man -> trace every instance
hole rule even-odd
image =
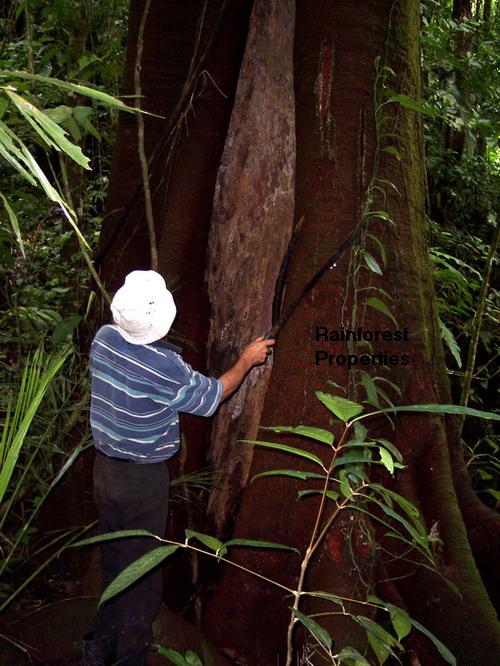
[[[100,533],[131,529],[146,529],[159,536],[164,537],[168,508],[168,471],[165,462],[179,450],[179,411],[202,416],[211,416],[222,402],[237,389],[250,369],[266,360],[275,341],[258,338],[245,349],[234,366],[219,378],[207,377],[193,370],[170,345],[162,340],[168,332],[176,315],[176,307],[161,275],[153,271],[134,271],[128,275],[112,301],[111,308],[115,325],[105,325],[97,333],[92,344],[90,358],[92,385],[90,419],[97,452],[94,469],[94,496],[100,519]],[[83,639],[84,666],[101,666],[112,664],[123,666],[143,666],[145,652],[152,639],[152,624],[161,602],[162,586],[161,567],[157,568],[102,605],[94,617],[93,631]],[[157,544],[150,538],[128,538],[103,542],[101,549],[103,589],[127,566]]]

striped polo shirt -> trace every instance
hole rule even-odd
[[[137,462],[152,463],[170,458],[178,451],[180,443],[179,412],[185,412],[201,416],[211,416],[219,405],[224,389],[219,379],[207,377],[195,371],[174,351],[152,345],[134,345],[123,339],[116,326],[106,325],[99,329],[92,343],[90,357],[92,383],[90,417],[92,432],[97,449],[108,456],[133,460]]]

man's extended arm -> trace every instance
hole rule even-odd
[[[234,366],[220,377],[223,387],[223,400],[230,396],[239,386],[250,369],[254,366],[264,363],[267,357],[271,352],[271,348],[275,343],[274,339],[268,339],[264,340],[263,337],[259,337],[244,349],[238,360]]]

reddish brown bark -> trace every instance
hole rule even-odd
[[[296,216],[307,215],[300,240],[291,260],[286,300],[290,301],[334,247],[340,243],[357,220],[372,169],[375,138],[371,107],[375,57],[388,53],[389,63],[397,72],[404,93],[419,97],[418,4],[409,1],[396,4],[373,2],[344,6],[328,2],[298,3],[295,48],[297,143]],[[395,596],[403,601],[411,614],[426,624],[467,664],[482,664],[499,644],[495,620],[475,567],[453,486],[445,430],[441,418],[414,415],[397,419],[396,433],[383,424],[375,424],[376,431],[396,442],[409,468],[398,476],[395,489],[421,506],[428,529],[437,528],[445,544],[440,569],[461,589],[463,601],[446,587],[438,576],[409,564],[386,564],[390,576],[411,576],[395,584]],[[386,246],[389,266],[382,281],[369,272],[360,286],[382,286],[394,297],[393,309],[401,326],[410,331],[408,344],[384,344],[384,353],[410,356],[409,366],[394,366],[386,376],[401,386],[405,404],[441,401],[439,385],[444,373],[441,345],[435,322],[433,290],[426,259],[423,153],[419,118],[400,109],[393,112],[402,162],[386,155],[381,165],[382,175],[391,180],[403,195],[389,198],[387,205],[398,226],[378,223],[370,228]],[[347,260],[315,287],[280,335],[261,420],[263,425],[304,423],[328,428],[328,414],[314,397],[315,389],[327,389],[328,378],[346,386],[349,378],[345,369],[314,365],[316,325],[336,329],[352,324],[352,292],[348,292],[348,265]],[[290,602],[269,585],[229,568],[207,609],[207,627],[218,644],[231,647],[251,664],[272,664],[283,652]],[[246,489],[234,528],[237,536],[273,540],[304,549],[310,537],[317,504],[311,499],[296,503],[297,483],[276,478],[260,481]],[[333,527],[308,577],[308,589],[328,590],[362,600],[375,582],[370,576],[374,563],[374,545],[360,537],[361,529],[346,515]],[[238,562],[290,587],[296,584],[299,562],[291,555],[263,552],[257,556],[242,551]],[[290,466],[290,461],[281,453],[259,450],[253,457],[251,475],[264,470]],[[363,642],[348,620],[322,621],[331,631],[337,646]],[[369,330],[391,327],[390,319],[359,303],[357,324]],[[441,663],[431,644],[415,641],[415,652],[423,664]],[[320,456],[322,448],[284,437],[283,442],[306,447]],[[344,343],[331,343],[327,347],[331,354],[347,353]],[[241,626],[252,626],[252,632],[241,632]],[[294,460],[291,467],[309,468]],[[484,637],[477,646],[478,631]],[[469,617],[476,617],[474,630]],[[216,621],[224,613],[225,623]]]
[[[271,309],[277,275],[291,234],[294,206],[295,129],[294,124],[292,54],[294,20],[292,3],[288,0],[255,2],[231,123],[219,172],[212,216],[207,269],[208,291],[212,307],[211,325],[209,337],[210,370],[219,375],[233,364],[245,345],[271,328]],[[246,484],[253,448],[237,443],[240,439],[255,439],[271,365],[254,369],[234,398],[221,407],[212,427],[209,458],[220,475],[220,481],[212,492],[208,509],[219,535],[234,516],[235,501]]]

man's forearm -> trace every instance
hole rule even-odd
[[[247,359],[241,356],[234,366],[219,378],[223,385],[223,394],[222,398],[223,400],[230,396],[239,387],[247,373],[252,368],[252,363]]]

